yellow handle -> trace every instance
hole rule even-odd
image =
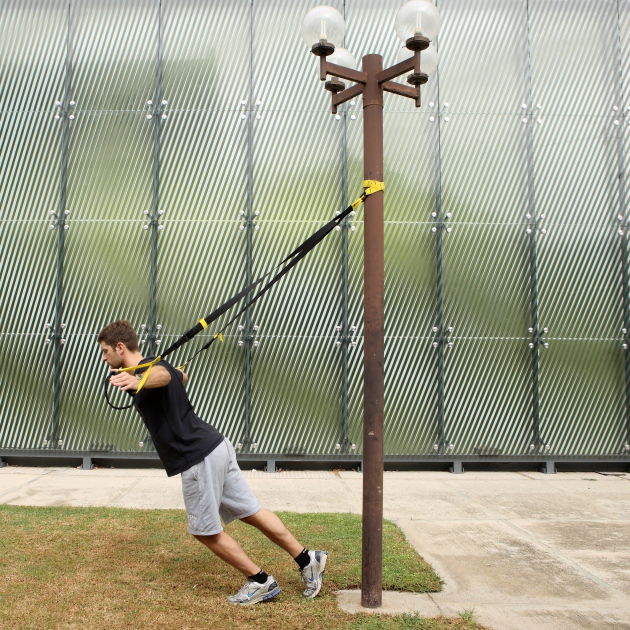
[[[145,384],[151,369],[153,366],[161,361],[161,356],[157,356],[153,361],[145,363],[130,367],[123,368],[119,368],[117,372],[134,372],[139,369],[147,368],[139,382],[136,392],[137,393],[142,389]]]

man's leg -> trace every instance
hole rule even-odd
[[[195,535],[194,537],[210,549],[216,555],[221,559],[242,573],[246,576],[252,576],[257,574],[262,570],[259,566],[252,562],[239,544],[230,536],[224,531],[214,535],[206,536]]]
[[[257,528],[268,538],[291,555],[298,564],[305,587],[303,595],[308,598],[314,598],[320,591],[327,560],[327,552],[322,550],[308,550],[301,545],[276,514],[262,507],[258,512],[251,516],[240,519],[244,522]]]
[[[289,553],[293,559],[301,553],[304,548],[291,533],[278,516],[265,508],[261,508],[257,513],[251,516],[241,519],[244,522],[257,528],[268,538],[277,545]]]
[[[273,598],[280,593],[280,589],[274,578],[261,570],[259,566],[252,562],[239,544],[228,534],[223,531],[217,534],[207,536],[195,535],[193,536],[206,546],[221,559],[243,573],[248,578],[246,583],[235,595],[228,597],[228,601],[233,604],[246,605],[253,604]]]

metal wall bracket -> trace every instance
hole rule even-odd
[[[156,119],[161,122],[167,120],[168,116],[168,109],[167,111],[168,104],[167,100],[163,99],[158,103],[154,103],[151,99],[146,101],[146,108],[147,112],[146,116],[147,120]],[[161,92],[161,75],[160,78],[160,83],[159,87]],[[157,62],[161,64],[161,60]]]
[[[7,466],[7,462],[5,462],[0,456],[0,468]]]
[[[54,120],[59,121],[66,118],[69,122],[75,120],[75,113],[76,103],[74,100],[70,100],[66,105],[59,100],[55,100],[55,109]]]
[[[543,340],[544,335],[548,333],[548,328],[544,327],[541,332],[536,330],[532,327],[528,328],[528,333],[532,335],[532,341],[528,345],[529,349],[534,349],[538,345],[542,345],[545,349],[549,349],[549,344]]]
[[[552,460],[546,460],[543,464],[539,471],[544,474],[556,474],[557,470],[555,467],[555,462]]]
[[[449,467],[449,472],[453,474],[463,474],[465,471],[462,460],[455,460],[452,465],[452,466]]]
[[[542,108],[542,104],[537,104],[535,108],[529,107],[527,103],[523,103],[521,106],[523,116],[522,123],[525,124],[536,122],[538,124],[542,124],[543,121],[541,116]]]
[[[357,344],[355,337],[357,326],[355,325],[348,326],[345,322],[340,325],[337,325],[335,329],[336,335],[335,347],[340,347],[344,345],[354,348]]]
[[[431,232],[435,234],[439,230],[440,232],[444,230],[448,233],[452,233],[452,228],[447,226],[446,222],[453,216],[450,212],[445,214],[442,218],[439,213],[435,211],[431,213],[431,217],[434,219],[435,225],[431,228]]]
[[[435,326],[431,329],[435,336],[435,340],[432,345],[436,349],[441,345],[448,348],[452,348],[455,342],[449,340],[449,336],[453,333],[454,329],[453,327],[449,327],[445,330],[440,330],[440,326]]]
[[[246,230],[251,232],[260,230],[260,225],[255,223],[256,218],[260,216],[260,211],[256,210],[251,218],[248,218],[245,211],[241,210],[238,215],[244,220],[238,228],[242,231]]]
[[[253,334],[247,334],[246,325],[238,325],[239,337],[237,344],[240,348],[247,344],[257,348],[259,345],[259,340],[256,338],[259,333],[260,328],[258,324],[253,324],[252,329]]]
[[[161,339],[158,337],[162,329],[162,324],[156,324],[155,331],[151,331],[149,326],[143,323],[140,327],[138,338],[139,345],[150,344],[152,345],[154,342],[157,347],[161,344]]]
[[[429,122],[434,122],[437,117],[438,122],[442,122],[447,123],[450,121],[450,117],[446,114],[449,107],[449,103],[447,101],[442,107],[437,109],[434,114],[432,111],[429,117]],[[428,103],[430,109],[434,109],[436,104],[432,101]]]
[[[92,470],[94,467],[91,456],[83,456],[81,469],[84,470]]]
[[[277,473],[276,464],[276,460],[272,459],[268,459],[267,462],[265,470],[269,473]]]

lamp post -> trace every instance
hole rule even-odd
[[[362,60],[362,70],[358,71],[351,53],[340,47],[345,33],[345,21],[337,9],[327,6],[316,6],[306,14],[302,27],[302,38],[319,60],[320,79],[332,96],[332,113],[336,114],[338,105],[363,95],[364,139],[364,179],[383,182],[383,95],[385,91],[414,99],[416,107],[420,107],[420,87],[437,68],[437,52],[430,43],[437,35],[441,22],[437,7],[428,0],[409,0],[400,8],[395,21],[396,32],[404,45],[393,67],[383,69],[383,57],[377,54],[366,54]],[[384,399],[384,200],[382,191],[370,195],[365,199],[364,218],[364,436],[363,461],[362,585],[361,605],[370,609],[382,606],[382,528],[383,506],[383,421]],[[407,73],[407,86],[393,80]],[[343,80],[354,83],[347,87]]]

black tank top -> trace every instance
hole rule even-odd
[[[168,385],[159,388],[143,389],[134,396],[134,405],[140,414],[151,436],[157,452],[164,466],[168,476],[173,476],[188,469],[201,461],[224,440],[223,436],[212,426],[202,420],[196,415],[183,385],[183,374],[165,361],[155,364],[163,367],[172,375]],[[151,360],[151,356],[142,360],[143,363]],[[138,370],[136,374],[141,374],[144,370]]]

